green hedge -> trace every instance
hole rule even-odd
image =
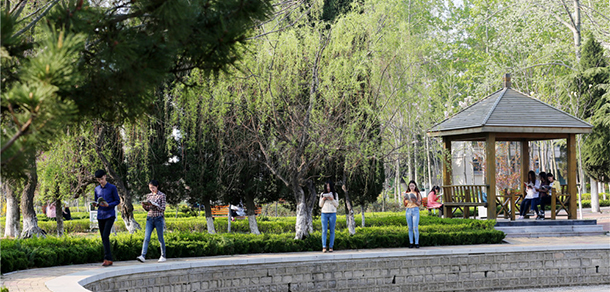
[[[165,236],[168,258],[255,253],[266,253],[316,251],[321,249],[321,233],[316,231],[304,240],[293,240],[293,233],[255,235],[242,233],[211,234],[194,232],[168,232]],[[98,262],[104,257],[100,238],[64,237],[59,238],[50,236],[45,239],[37,238],[22,240],[4,240],[0,242],[2,273],[29,268]],[[494,221],[475,221],[454,219],[448,221],[452,224],[420,225],[420,245],[425,246],[501,243],[505,233],[493,229]],[[408,245],[408,229],[404,226],[389,226],[385,227],[376,227],[356,228],[356,235],[350,236],[347,230],[337,230],[335,244],[336,249],[361,249],[403,247]],[[121,234],[111,237],[114,260],[132,260],[140,254],[144,235],[142,231],[133,234]],[[159,245],[154,233],[149,248],[149,257],[154,258],[160,256]],[[456,224],[451,221],[463,221]]]
[[[293,233],[295,230],[296,217],[269,217],[259,216],[257,220],[259,230],[263,233]],[[166,217],[166,229],[169,231],[207,232],[207,223],[205,217],[190,217],[182,218]],[[365,222],[367,227],[384,226],[406,226],[406,220],[403,212],[387,212],[383,213],[366,214]],[[420,220],[420,225],[436,224],[447,225],[470,223],[488,225],[488,221],[484,221],[472,219],[466,219],[466,221],[452,220],[444,220],[435,216],[426,216],[423,211]],[[89,232],[89,219],[64,221],[64,229],[66,233],[77,233]],[[234,221],[230,224],[232,232],[243,233],[250,233],[248,219]],[[226,232],[228,221],[226,217],[214,218],[214,224],[217,232],[221,233]],[[49,234],[56,234],[56,221],[45,221],[39,222],[39,226]],[[336,228],[339,230],[347,228],[345,216],[338,216]],[[126,231],[125,225],[119,215],[115,225],[118,232]],[[136,213],[134,217],[144,228],[146,214]],[[315,217],[313,227],[315,231],[321,231],[320,217]],[[361,226],[361,216],[355,216],[356,226]]]
[[[610,200],[604,200],[600,199],[599,202],[600,207],[605,207],[610,206]],[[585,208],[591,208],[591,200],[582,200],[582,207]]]

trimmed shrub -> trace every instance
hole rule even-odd
[[[168,257],[190,257],[255,253],[269,253],[311,251],[319,250],[321,246],[321,232],[315,231],[304,240],[293,240],[294,234],[290,233],[256,235],[243,233],[210,234],[198,232],[169,232],[164,235]],[[103,250],[100,238],[58,237],[49,236],[45,239],[37,238],[22,240],[3,240],[0,244],[2,251],[2,273],[29,268],[76,264],[101,261],[103,257]],[[483,221],[454,219],[441,222],[450,224],[420,225],[420,245],[425,246],[501,243],[505,233],[493,229],[494,221]],[[406,226],[386,226],[384,227],[358,227],[355,235],[351,236],[346,229],[336,231],[336,249],[361,249],[403,247],[408,245],[408,230]],[[140,254],[144,233],[141,231],[134,234],[121,234],[111,237],[114,260],[133,260]],[[160,256],[159,245],[154,232],[149,247],[149,256],[153,258]],[[430,218],[434,221],[441,218]]]

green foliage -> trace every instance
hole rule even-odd
[[[295,240],[292,232],[275,233],[265,232],[261,235],[237,233],[208,234],[204,232],[181,231],[166,232],[165,237],[168,258],[193,257],[253,253],[269,253],[315,251],[320,249],[321,231],[317,230],[304,240]],[[100,238],[54,237],[50,236],[45,239],[34,238],[25,240],[3,240],[0,244],[2,251],[2,273],[29,268],[96,262],[103,258],[102,244]],[[424,246],[479,244],[500,243],[504,237],[504,233],[493,229],[494,221],[485,221],[450,219],[442,219],[434,217],[422,217],[420,232],[420,243]],[[408,246],[408,229],[404,224],[358,228],[356,234],[351,237],[345,228],[336,230],[336,249],[365,249],[399,247]],[[132,260],[140,254],[144,233],[140,231],[134,234],[120,234],[110,238],[116,261]],[[160,257],[158,243],[154,234],[149,247],[149,257]],[[396,220],[397,214],[379,218],[378,224],[390,217],[387,221]]]
[[[586,200],[584,199],[581,201],[583,209],[584,208],[591,208],[591,201],[590,199]],[[610,200],[606,200],[600,199],[599,202],[599,206],[602,207],[606,207],[610,206]]]
[[[140,117],[149,110],[154,90],[173,75],[179,78],[197,67],[206,74],[216,73],[239,60],[243,53],[243,47],[255,24],[267,18],[273,9],[269,0],[243,1],[239,0],[215,1],[197,0],[112,2],[110,7],[77,0],[54,2],[44,9],[33,13],[32,22],[16,22],[22,10],[14,9],[9,12],[9,2],[2,3],[2,155],[1,159],[3,175],[19,175],[23,168],[23,155],[46,149],[51,141],[79,116],[82,120],[97,119],[113,122],[122,122]],[[35,11],[38,2],[24,4]],[[35,33],[26,36],[29,29],[19,30],[27,25]]]

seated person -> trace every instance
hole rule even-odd
[[[72,220],[71,214],[70,210],[68,206],[66,206],[63,211],[63,216],[64,220]]]
[[[51,219],[55,220],[56,218],[56,207],[54,202],[53,202],[49,204],[48,203],[46,210],[46,216]]]
[[[439,210],[441,217],[443,214],[443,204],[439,202],[440,198],[440,187],[438,186],[434,186],[430,192],[427,197],[427,207],[429,210],[432,209],[439,209]]]

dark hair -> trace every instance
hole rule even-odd
[[[327,192],[327,185],[328,185],[330,189],[330,193],[332,193],[334,197],[336,194],[334,186],[334,183],[331,181],[327,181],[326,183],[325,181],[323,192]]]
[[[536,175],[534,171],[529,171],[528,174],[528,182],[533,183],[535,183],[536,179]],[[533,177],[533,181],[532,179]]]
[[[439,186],[435,186],[434,188],[436,191],[436,193],[440,192],[441,188]]]
[[[415,181],[411,180],[407,185],[407,192],[411,191],[410,190],[409,186],[412,182],[415,186],[415,192],[419,194],[420,194],[420,192],[417,186],[417,183]]]
[[[98,169],[95,173],[95,177],[98,178],[100,178],[104,176],[105,174],[106,176],[106,172],[104,170],[100,169]]]
[[[149,183],[149,185],[153,185],[153,186],[157,187],[159,186],[159,182],[156,180],[151,180]]]
[[[540,172],[539,174],[540,180],[542,184],[547,184],[549,183],[548,179],[548,175],[544,172]]]
[[[551,177],[555,178],[554,177],[554,175],[553,174],[549,172],[548,174],[547,172],[547,179]]]

